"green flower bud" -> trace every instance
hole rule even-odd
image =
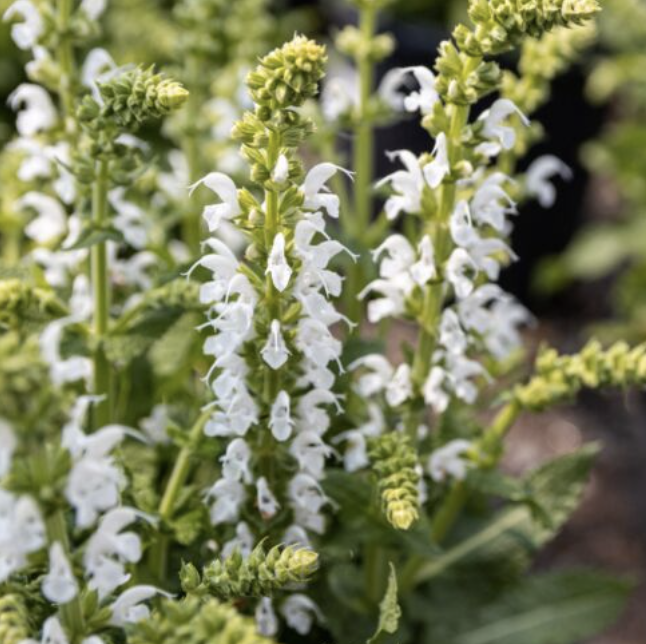
[[[390,524],[398,530],[407,530],[419,517],[419,492],[418,487],[419,479],[417,455],[407,436],[397,432],[391,432],[371,441],[369,445],[369,453],[372,469],[375,474],[384,512]]]
[[[22,597],[15,594],[11,594],[0,597],[0,641],[3,644],[18,644],[28,639],[30,635],[29,620],[29,613]]]
[[[209,592],[219,598],[224,600],[248,596],[258,597],[267,596],[289,584],[306,582],[318,569],[318,554],[308,549],[294,546],[274,546],[267,554],[261,541],[245,560],[238,550],[224,560],[216,560],[203,571],[204,583]]]
[[[181,568],[180,573],[180,580],[181,586],[185,593],[189,594],[198,590],[201,584],[201,577],[198,570],[193,564],[189,563],[188,564],[184,563]]]
[[[164,600],[150,617],[137,623],[128,638],[129,644],[268,644],[272,641],[257,634],[254,620],[239,614],[233,607],[221,604],[213,598],[203,603],[199,598],[189,598],[181,601]]]

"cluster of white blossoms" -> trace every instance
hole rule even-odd
[[[472,405],[479,394],[478,383],[489,378],[485,368],[472,356],[486,352],[498,361],[504,359],[521,346],[520,328],[532,320],[527,310],[496,283],[502,267],[517,258],[506,242],[512,230],[510,216],[517,213],[516,204],[508,192],[517,182],[499,170],[487,170],[487,164],[516,145],[516,125],[509,121],[513,116],[522,127],[530,123],[510,100],[501,98],[480,115],[473,127],[481,141],[473,150],[479,166],[475,171],[469,164],[459,179],[449,178],[452,171],[447,136],[443,131],[437,134],[432,156],[418,157],[406,149],[390,153],[389,158],[399,160],[404,167],[381,180],[378,185],[390,185],[392,193],[385,203],[386,216],[393,221],[402,214],[424,217],[425,191],[439,191],[447,180],[455,182],[456,197],[445,228],[431,226],[423,229],[416,243],[402,234],[392,234],[372,253],[379,266],[379,276],[364,289],[361,297],[373,296],[367,304],[368,320],[375,323],[387,318],[418,317],[430,289],[441,306],[429,369],[420,388],[424,401],[437,414],[443,414],[453,398]],[[411,365],[405,362],[395,367],[382,355],[368,355],[356,361],[351,367],[360,371],[354,387],[363,398],[382,396],[388,407],[397,409],[411,400],[415,394]],[[554,156],[537,159],[526,172],[524,191],[546,207],[554,204],[555,190],[550,180],[555,174],[568,179],[570,170]],[[429,459],[429,475],[437,482],[449,477],[461,479],[465,476],[469,443],[459,439],[442,447]],[[432,71],[425,68],[406,68],[401,74],[412,74],[420,87],[403,100],[407,109],[429,115],[440,98]],[[347,433],[351,467],[365,463],[362,432]],[[368,423],[368,432],[374,432],[373,423]]]

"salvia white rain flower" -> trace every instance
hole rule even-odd
[[[203,216],[210,232],[216,231],[219,227],[222,220],[230,220],[239,215],[242,211],[238,200],[238,193],[236,185],[230,177],[220,172],[212,172],[197,182],[190,186],[189,192],[190,196],[198,186],[204,185],[212,191],[221,199],[222,203],[214,205],[206,206],[203,212]]]
[[[46,599],[53,603],[62,605],[68,603],[77,596],[79,589],[78,582],[73,572],[64,549],[60,542],[56,541],[51,546],[49,552],[49,570],[43,579],[42,584],[42,592]]]
[[[81,71],[81,81],[83,85],[91,90],[93,97],[99,104],[103,104],[103,99],[98,87],[98,82],[105,82],[117,72],[118,68],[111,55],[104,48],[93,48],[87,55],[84,61]]]
[[[21,644],[71,644],[59,620],[55,615],[51,617],[47,618],[43,624],[41,640],[28,639],[23,641]],[[82,644],[86,644],[85,640]]]
[[[0,417],[0,479],[6,475],[10,470],[14,452],[17,446],[17,442],[12,425],[6,420]]]
[[[270,416],[269,424],[273,437],[278,441],[282,442],[287,440],[291,435],[294,422],[291,417],[291,404],[289,394],[284,390],[279,392],[272,406]]]
[[[150,615],[150,609],[143,603],[158,595],[170,598],[172,595],[156,587],[147,585],[138,585],[130,588],[123,592],[111,606],[112,616],[110,622],[111,625],[121,627],[147,619]]]
[[[293,271],[289,265],[285,256],[285,238],[283,233],[278,233],[274,238],[272,248],[268,258],[267,273],[271,274],[273,284],[279,292],[283,292],[287,287]]]
[[[513,181],[506,175],[500,172],[493,172],[479,186],[470,202],[470,213],[474,222],[480,225],[488,225],[498,232],[506,235],[511,232],[507,219],[508,215],[517,213],[515,202],[511,199],[502,186]]]
[[[241,438],[236,438],[228,444],[225,454],[221,458],[223,478],[233,481],[241,481],[245,483],[250,483],[252,479],[251,473],[249,469],[249,463],[251,456],[251,451],[245,440]]]
[[[283,536],[282,542],[286,545],[295,545],[302,547],[311,548],[311,544],[309,538],[305,529],[299,525],[293,524],[287,528]]]
[[[395,407],[402,404],[411,397],[412,393],[411,370],[409,364],[403,363],[396,369],[392,379],[388,384],[386,388],[386,400],[391,407]]]
[[[280,607],[280,611],[284,617],[289,627],[293,629],[301,635],[307,635],[310,631],[316,619],[322,621],[323,617],[315,603],[310,598],[303,594],[296,593],[289,596]]]
[[[530,122],[522,112],[511,100],[502,98],[495,101],[491,107],[480,115],[479,121],[483,122],[483,136],[491,141],[476,147],[476,151],[481,153],[489,157],[495,156],[502,150],[510,150],[514,147],[516,140],[516,133],[513,127],[503,124],[508,117],[514,114],[518,115],[521,121],[524,126],[529,126]]]
[[[255,542],[254,536],[246,522],[242,521],[236,524],[235,535],[232,539],[228,541],[222,546],[221,557],[223,560],[229,558],[236,550],[245,558],[249,556],[253,549]]]
[[[80,9],[87,15],[89,19],[95,21],[99,19],[104,12],[107,6],[107,0],[82,0]]]
[[[17,112],[16,127],[20,135],[27,137],[33,136],[39,132],[49,130],[57,123],[57,113],[54,104],[48,92],[39,85],[25,83],[18,86],[9,97],[8,101],[11,108]]]
[[[436,79],[434,74],[429,68],[422,66],[411,66],[413,67],[398,68],[390,71],[389,85],[400,87],[412,74],[419,86],[418,90],[411,91],[403,98],[403,106],[407,112],[415,112],[419,111],[423,114],[428,114],[432,112],[434,104],[439,100],[439,95],[436,89]]]
[[[325,522],[321,510],[329,501],[319,483],[315,478],[308,474],[300,471],[290,482],[288,488],[288,494],[294,511],[296,523],[306,529],[319,534],[323,534]]]
[[[339,170],[351,178],[354,174],[341,167],[331,163],[325,162],[313,167],[306,175],[302,188],[304,196],[304,208],[316,211],[322,209],[326,210],[329,216],[337,219],[339,215],[340,204],[338,196],[328,191],[325,185]]]
[[[259,477],[256,482],[257,501],[258,509],[263,519],[267,520],[272,518],[277,512],[280,507],[280,505],[269,487],[269,485],[265,477]]]
[[[566,181],[572,179],[572,171],[567,165],[555,156],[551,155],[545,155],[535,159],[527,170],[525,178],[525,186],[529,195],[536,197],[540,205],[544,208],[549,208],[553,206],[556,200],[556,190],[550,179],[555,176],[559,176]]]
[[[281,154],[278,159],[272,171],[271,177],[273,181],[279,184],[284,183],[288,179],[289,173],[289,162],[287,158],[284,154]]]
[[[281,368],[287,361],[290,353],[286,346],[281,330],[281,326],[278,320],[271,321],[269,336],[265,345],[261,351],[263,359],[272,369],[277,370]]]
[[[386,153],[391,162],[397,159],[405,166],[405,170],[398,170],[380,180],[375,186],[380,187],[390,183],[395,194],[387,199],[384,207],[388,220],[395,220],[401,212],[412,214],[418,213],[421,209],[421,202],[424,185],[424,176],[417,157],[411,152],[407,150],[400,150]]]
[[[17,207],[23,209],[29,208],[37,212],[37,217],[28,223],[25,229],[25,234],[39,244],[46,244],[60,238],[67,230],[66,221],[67,217],[64,209],[56,199],[44,194],[32,191],[25,194],[16,202]]]
[[[433,189],[438,188],[444,179],[450,173],[450,166],[448,154],[448,145],[446,135],[442,132],[438,134],[433,151],[433,160],[425,165],[423,169],[424,176],[429,186]]]
[[[301,471],[308,473],[319,481],[323,476],[326,457],[331,454],[331,449],[326,445],[321,436],[316,430],[305,430],[298,433],[293,440],[290,446],[290,452],[296,460]]]
[[[451,309],[445,309],[442,314],[439,330],[440,332],[439,339],[439,343],[445,348],[448,353],[457,354],[463,354],[467,349],[468,339],[461,326],[457,313]]]
[[[430,371],[423,388],[423,393],[426,404],[430,405],[437,414],[443,413],[447,408],[451,399],[444,387],[444,382],[448,379],[448,375],[444,369],[438,366],[433,366]]]
[[[470,255],[464,248],[455,248],[452,253],[447,262],[445,270],[446,278],[453,287],[458,298],[463,298],[468,296],[472,291],[474,287],[473,278],[478,271],[477,267]]]
[[[4,21],[12,21],[19,19],[11,26],[11,35],[14,42],[20,49],[27,50],[34,48],[43,32],[44,28],[44,22],[35,4],[29,0],[17,0],[8,7],[3,16]]]
[[[410,267],[410,273],[412,278],[417,285],[423,286],[431,280],[435,278],[437,274],[434,250],[432,239],[429,235],[424,235],[418,246],[419,260]]]
[[[299,431],[313,430],[322,435],[326,432],[330,424],[330,417],[326,410],[320,407],[324,405],[335,405],[338,412],[340,412],[341,408],[336,395],[327,388],[315,388],[310,391],[299,399],[297,407],[299,422]]]
[[[139,425],[143,432],[150,441],[156,444],[167,444],[170,440],[167,431],[170,424],[169,407],[164,404],[158,404],[153,407],[149,416],[141,420]]]
[[[365,369],[356,380],[354,386],[359,395],[365,398],[371,397],[383,391],[394,374],[394,369],[386,357],[380,354],[369,354],[358,359],[349,365],[349,370],[354,371],[364,367]]]
[[[430,455],[428,462],[428,470],[432,479],[437,482],[442,482],[448,478],[452,478],[458,480],[463,480],[466,476],[469,465],[469,462],[466,456],[473,444],[469,441],[461,439],[456,439],[436,450]]]
[[[211,511],[210,515],[212,524],[217,525],[224,523],[235,523],[238,521],[241,507],[246,498],[246,494],[244,486],[238,481],[234,481],[222,478],[216,482],[207,494],[207,500],[215,499],[211,506]]]
[[[277,616],[273,608],[272,602],[269,597],[262,597],[258,603],[255,610],[255,617],[258,633],[263,636],[271,638],[277,634],[279,625]]]

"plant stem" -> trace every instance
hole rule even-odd
[[[194,453],[195,449],[201,438],[204,426],[212,414],[212,410],[208,409],[202,413],[189,432],[188,443],[180,452],[174,466],[164,492],[159,508],[159,515],[162,521],[168,521],[172,516],[177,497],[186,481],[190,470],[191,460]]]
[[[71,636],[71,641],[80,640],[85,634],[85,622],[81,603],[78,593],[77,596],[69,602],[60,606],[60,611],[63,623]],[[70,546],[65,519],[62,510],[58,510],[53,514],[46,518],[46,525],[48,537],[50,545],[56,542],[60,543],[68,557],[70,556]]]
[[[111,368],[106,356],[102,343],[109,330],[110,289],[106,241],[91,246],[91,269],[94,303],[94,331],[96,347],[94,353],[94,379],[93,394],[104,396],[104,400],[95,405],[93,413],[93,428],[97,429],[111,422],[113,404],[112,397]],[[93,187],[92,206],[92,216],[94,225],[98,227],[104,226],[107,220],[107,193],[109,184],[108,171],[108,163],[105,159],[98,162],[97,176]]]
[[[74,95],[73,80],[75,75],[73,50],[70,38],[69,27],[73,6],[73,0],[58,0],[57,28],[59,33],[59,42],[57,54],[60,67],[59,93],[65,121],[65,128],[68,134],[74,136],[76,132],[76,122],[74,118]]]

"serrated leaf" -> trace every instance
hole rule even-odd
[[[396,572],[393,564],[391,563],[387,588],[384,596],[379,606],[380,609],[378,626],[376,632],[367,642],[367,644],[375,644],[380,641],[387,634],[393,634],[397,631],[401,614],[401,609],[398,602],[398,589]]]
[[[588,638],[606,628],[615,621],[623,607],[631,587],[630,583],[611,576],[582,571],[577,572],[553,573],[530,577],[524,580],[477,614],[469,625],[468,617],[462,622],[466,627],[452,639],[453,644],[562,644],[573,644]]]
[[[122,233],[118,230],[112,227],[99,227],[92,225],[88,225],[81,232],[75,243],[65,247],[61,250],[70,251],[89,248],[97,244],[108,241],[122,242],[124,238]]]

